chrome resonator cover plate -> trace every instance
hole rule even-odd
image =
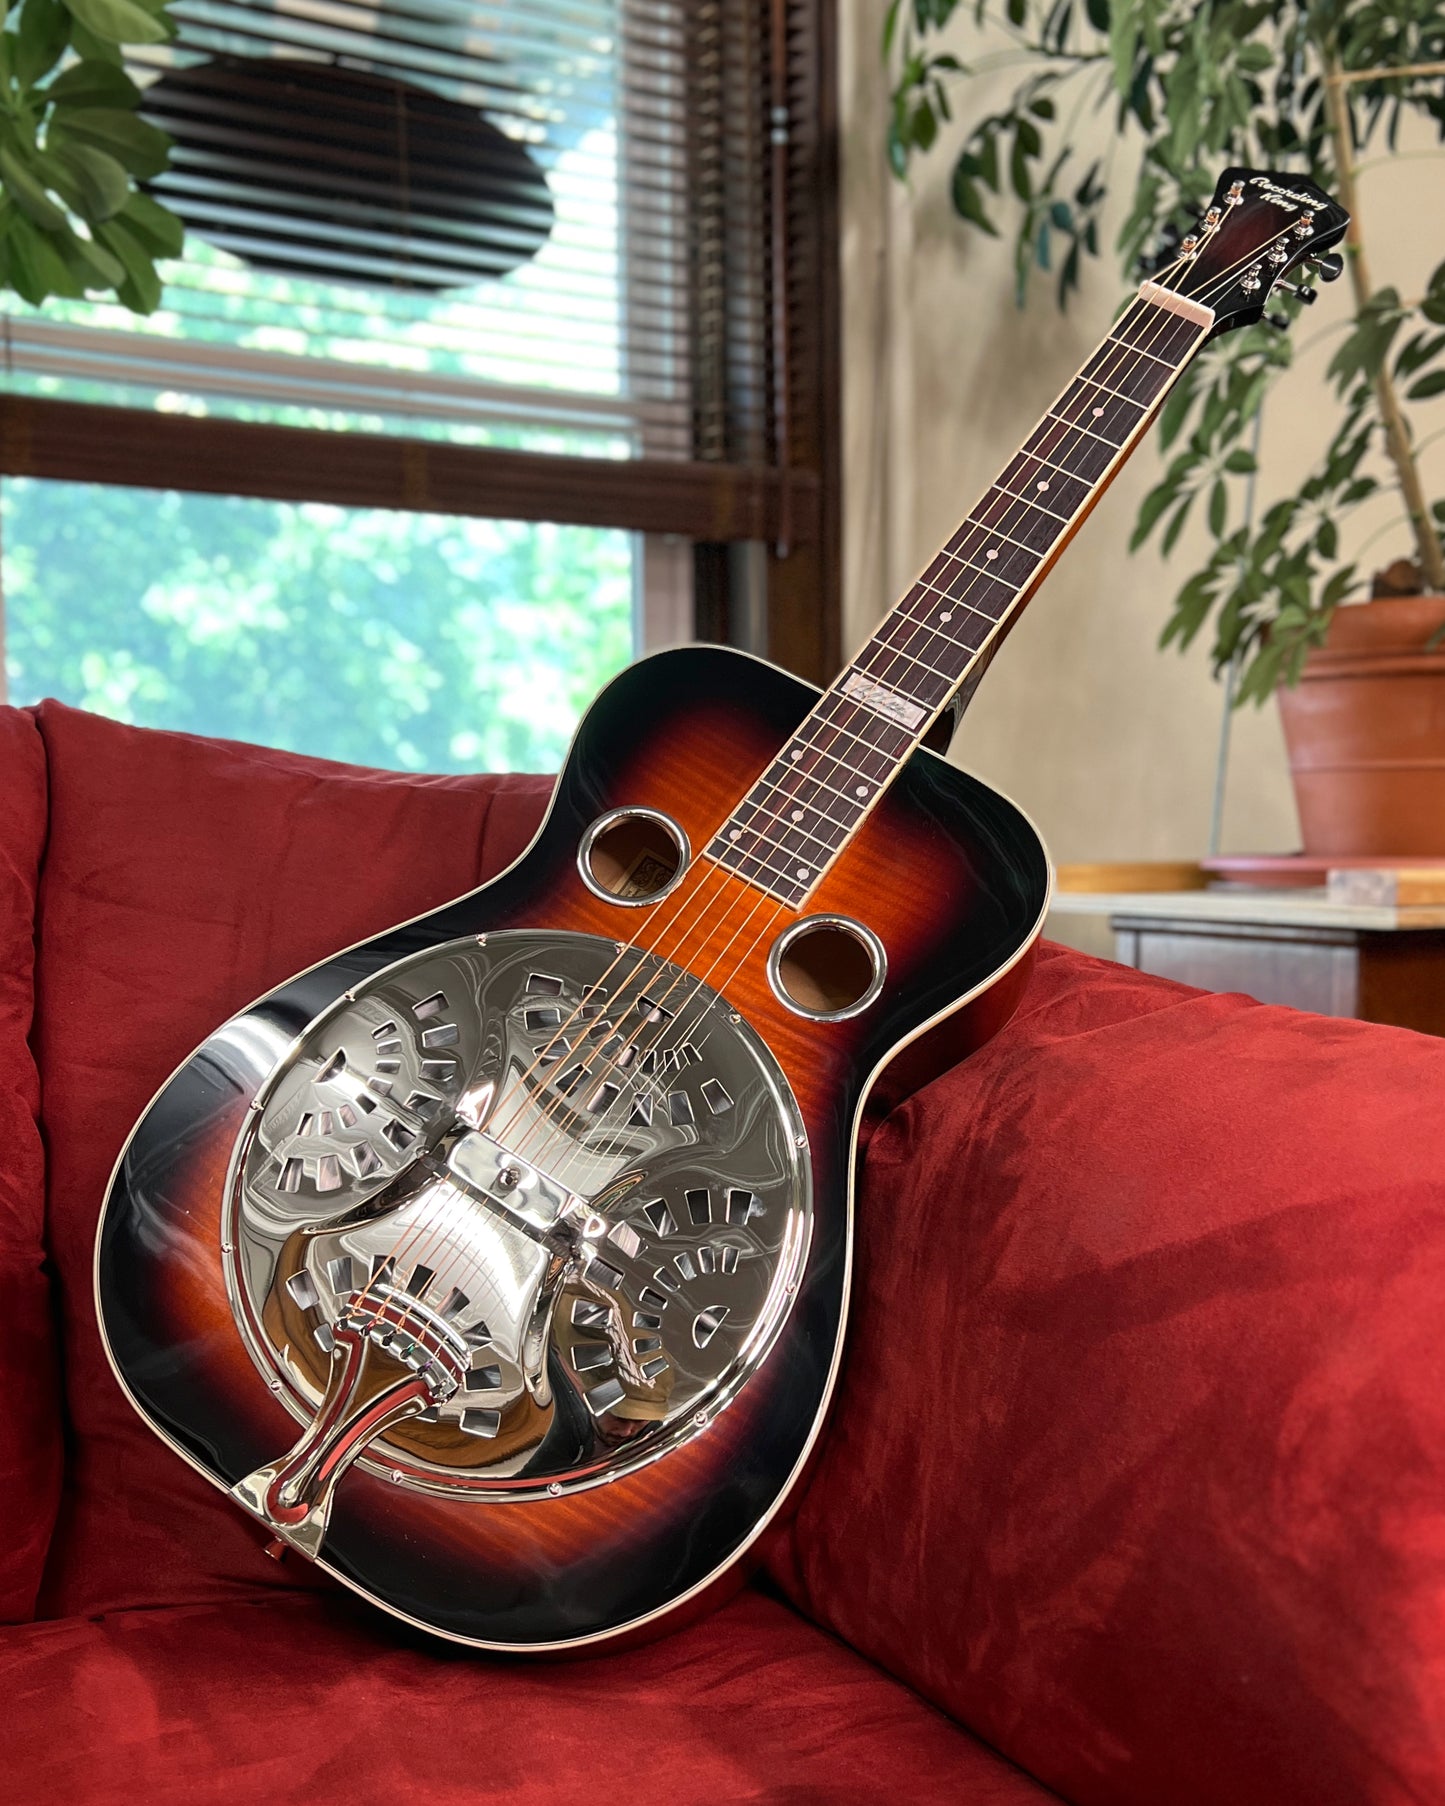
[[[729,1404],[769,1352],[801,1278],[811,1232],[810,1172],[803,1126],[790,1086],[767,1047],[718,994],[667,961],[598,937],[523,929],[454,941],[394,963],[315,1020],[263,1083],[230,1165],[221,1253],[236,1323],[261,1374],[303,1424],[322,1412],[341,1349],[365,1347],[409,1385],[407,1414],[386,1424],[356,1457],[401,1485],[503,1499],[555,1493],[608,1480],[679,1445]]]

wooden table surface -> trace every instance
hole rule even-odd
[[[1055,891],[1051,910],[1058,915],[1107,917],[1115,934],[1115,955],[1121,963],[1209,990],[1242,991],[1261,1000],[1338,1016],[1350,1016],[1445,1035],[1445,904],[1394,906],[1333,903],[1323,889],[1224,888],[1118,893]]]

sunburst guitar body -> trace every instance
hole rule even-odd
[[[856,1157],[863,1122],[987,1040],[1017,1005],[1049,896],[1049,862],[1019,809],[923,744],[974,685],[1006,629],[1198,348],[1226,326],[1254,318],[1277,277],[1338,240],[1346,218],[1317,188],[1292,177],[1231,169],[1193,240],[1138,296],[951,540],[826,693],[740,652],[692,646],[646,658],[610,683],[582,721],[538,836],[492,883],[304,971],[221,1026],[162,1087],[121,1153],[99,1229],[95,1273],[102,1334],[121,1386],[163,1440],[252,1517],[275,1549],[308,1558],[397,1618],[483,1650],[576,1652],[656,1633],[717,1600],[800,1485],[838,1379],[849,1300]]]

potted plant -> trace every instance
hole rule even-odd
[[[1327,369],[1339,404],[1338,427],[1316,466],[1296,491],[1252,509],[1256,419],[1273,380],[1292,360],[1291,338],[1261,325],[1229,337],[1191,366],[1162,411],[1159,440],[1170,462],[1143,502],[1130,549],[1156,533],[1167,555],[1193,512],[1205,518],[1214,548],[1178,590],[1160,643],[1187,646],[1212,622],[1214,670],[1237,676],[1233,699],[1261,702],[1279,688],[1307,853],[1445,855],[1445,501],[1426,495],[1413,409],[1445,393],[1445,262],[1416,298],[1373,283],[1355,173],[1366,145],[1393,149],[1406,118],[1421,118],[1445,139],[1445,11],[1431,0],[1050,0],[891,0],[883,43],[894,75],[888,149],[897,176],[933,148],[971,76],[1009,66],[1019,72],[1009,103],[978,120],[955,150],[951,191],[955,211],[974,228],[998,237],[997,202],[1012,194],[1018,300],[1036,277],[1051,275],[1061,307],[1077,287],[1083,258],[1100,254],[1100,213],[1113,181],[1114,158],[1079,150],[1076,127],[1088,108],[1107,108],[1118,139],[1135,139],[1138,157],[1129,211],[1115,246],[1127,272],[1139,270],[1143,252],[1187,230],[1206,206],[1219,166],[1231,163],[1300,170],[1337,195],[1353,216],[1345,251],[1355,313]],[[1340,522],[1386,490],[1398,496],[1398,556],[1371,584],[1374,601],[1340,609],[1367,587],[1356,563],[1340,561]],[[1280,304],[1292,316],[1311,298],[1303,293]]]
[[[36,307],[52,296],[113,295],[133,312],[148,313],[158,305],[161,289],[155,260],[180,254],[182,223],[142,188],[168,164],[169,137],[139,116],[142,92],[123,67],[123,46],[165,42],[175,34],[163,0],[21,0],[8,10],[0,43],[0,281]]]

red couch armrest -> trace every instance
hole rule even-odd
[[[48,1281],[43,1270],[44,1163],[39,1127],[39,1080],[28,1042],[32,1019],[36,893],[45,838],[46,774],[43,748],[31,717],[21,711],[0,707],[0,1502],[0,1623],[31,1618],[58,1502],[62,1445],[57,1361]]]
[[[793,1600],[1080,1806],[1381,1806],[1445,1798],[1445,1041],[1192,991],[1047,947],[1021,1013],[998,1041],[889,1118],[870,1147],[861,1186],[855,1311],[844,1379],[821,1464],[773,1569]]]

